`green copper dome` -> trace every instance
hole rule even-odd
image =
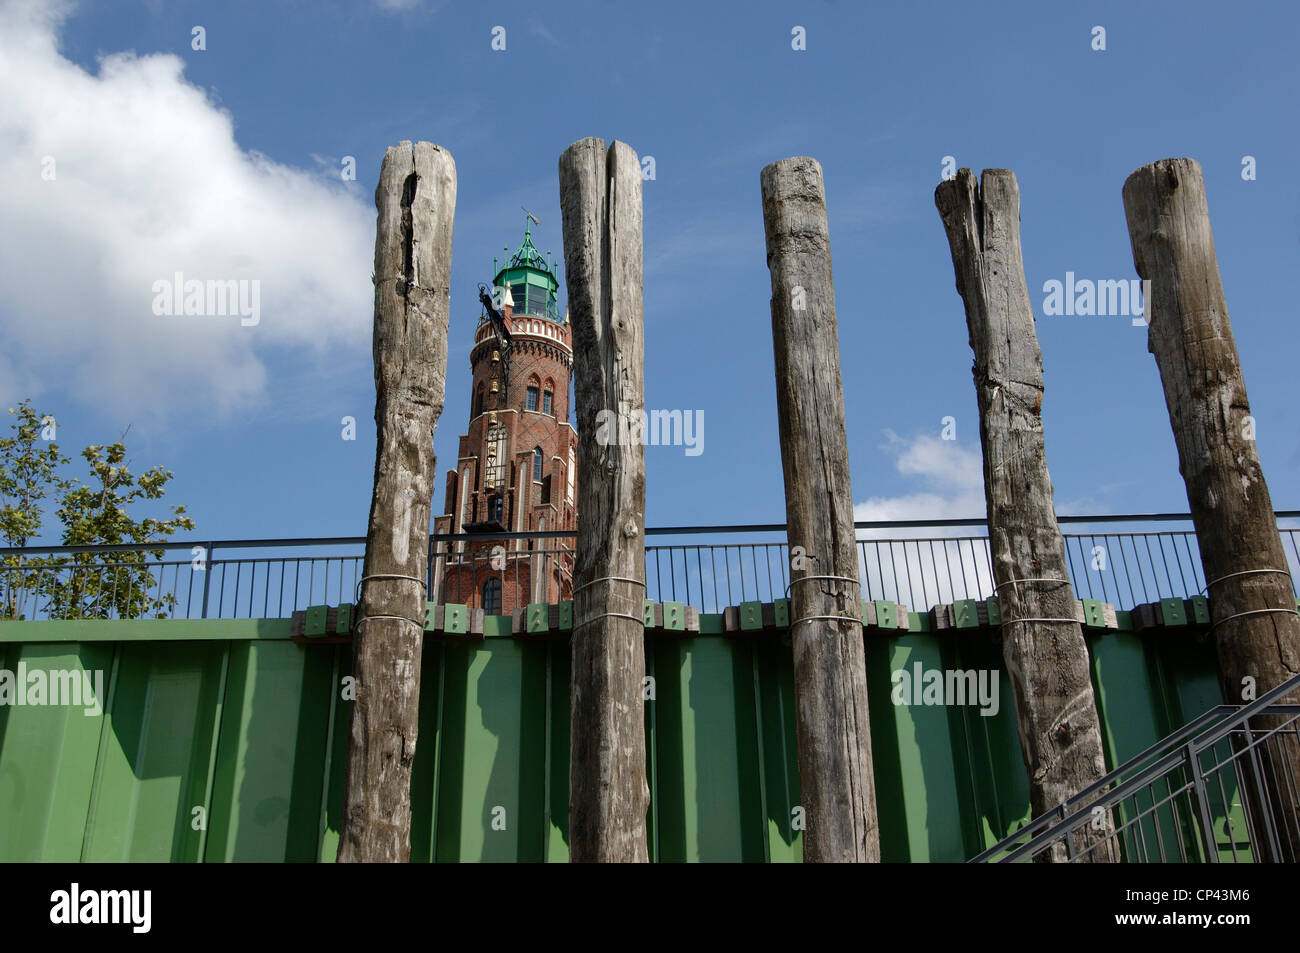
[[[555,262],[548,257],[544,258],[532,242],[530,228],[531,217],[525,222],[525,234],[521,245],[508,259],[506,266],[496,271],[493,281],[495,287],[509,287],[514,304],[513,313],[517,315],[528,314],[559,322],[563,319],[558,311],[558,282],[555,276]],[[494,259],[494,270],[498,260]]]

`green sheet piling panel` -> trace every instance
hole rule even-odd
[[[19,642],[11,625],[0,645],[0,670],[99,674],[102,687],[88,706],[0,704],[0,861],[333,861],[338,849],[350,707],[351,645],[289,642],[285,625],[238,620],[223,639],[219,622],[195,637],[180,626],[149,628],[161,638],[146,640],[127,622],[120,641],[101,623],[88,641]],[[783,634],[750,633],[647,641],[645,704],[651,858],[664,861],[800,861],[802,837],[791,648]],[[421,673],[420,735],[412,775],[412,861],[563,861],[567,859],[569,648],[566,640],[491,638],[480,641],[426,641]],[[894,861],[964,860],[1021,826],[1029,816],[1028,787],[1020,757],[1014,709],[996,635],[983,631],[899,632],[866,636],[871,726],[883,860]],[[1092,635],[1089,639],[1108,758],[1116,764],[1220,701],[1212,649],[1190,629],[1182,633]],[[933,697],[933,672],[970,672],[970,698]],[[1240,801],[1231,790],[1220,815],[1239,818]]]
[[[1108,771],[1130,759],[1211,708],[1224,703],[1218,679],[1214,648],[1207,631],[1190,628],[1171,633],[1158,630],[1146,637],[1129,632],[1088,636],[1095,685]],[[1169,859],[1176,859],[1180,843],[1195,858],[1204,861],[1199,821],[1184,798],[1155,807],[1144,797],[1140,807],[1147,815],[1128,829],[1122,839],[1126,859],[1158,862],[1162,848]],[[1235,772],[1228,768],[1207,780],[1207,796],[1221,860],[1238,862],[1251,859],[1241,795]],[[1203,753],[1202,770],[1209,770],[1217,763],[1226,763],[1232,753],[1228,741]],[[1122,825],[1132,820],[1134,809],[1128,804],[1115,820]],[[1168,787],[1159,789],[1162,801],[1168,797]]]

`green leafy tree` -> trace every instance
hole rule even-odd
[[[107,446],[90,445],[81,454],[90,468],[90,482],[61,488],[57,516],[62,525],[63,545],[90,546],[161,543],[178,531],[195,528],[183,506],[172,506],[170,519],[134,519],[127,510],[142,500],[160,500],[173,474],[158,465],[137,475],[131,472],[123,441]],[[150,614],[165,618],[177,599],[169,592],[162,592],[148,559],[162,560],[165,549],[79,554],[58,574],[45,573],[43,590],[50,618],[139,618]]]
[[[15,408],[8,408],[8,414],[14,418],[10,426],[11,434],[0,439],[0,535],[6,547],[24,547],[39,534],[44,514],[44,502],[50,495],[66,492],[73,483],[59,476],[58,469],[69,461],[52,439],[55,431],[54,418],[34,411],[30,400],[24,400]],[[51,559],[29,555],[5,554],[0,560],[0,618],[18,618],[28,592],[39,591],[41,580],[48,575]]]

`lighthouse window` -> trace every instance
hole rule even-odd
[[[539,388],[533,386],[529,386],[526,391],[526,404],[525,409],[529,411],[536,411],[538,407]]]
[[[512,297],[515,303],[514,313],[519,314],[531,313],[527,299],[527,284],[518,284],[513,287],[512,292]]]
[[[549,391],[543,392],[542,411],[543,413],[549,415],[553,413],[553,394]]]

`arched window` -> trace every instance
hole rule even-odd
[[[490,499],[488,507],[488,517],[490,521],[501,522],[503,515],[503,500],[501,496],[495,496]]]
[[[486,614],[501,614],[502,592],[501,580],[492,578],[485,581],[482,592],[482,608]]]
[[[542,397],[542,411],[544,414],[551,415],[553,414],[553,394],[551,390],[544,390]]]
[[[533,453],[533,481],[541,481],[543,476],[544,456],[542,449],[536,446]]]

